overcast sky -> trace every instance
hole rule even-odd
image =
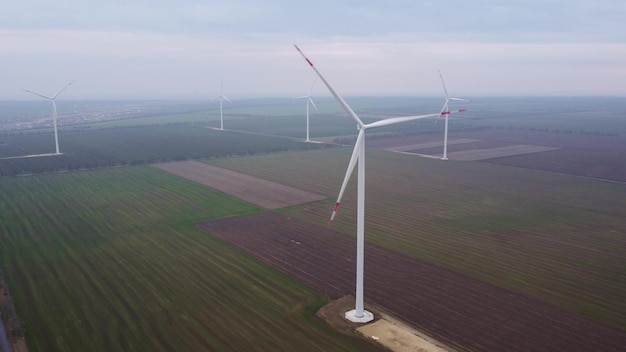
[[[4,2],[0,7],[0,100],[31,99],[22,87],[51,96],[71,80],[77,82],[60,96],[64,99],[182,99],[207,99],[219,93],[220,81],[224,79],[224,94],[230,98],[303,95],[314,80],[314,73],[292,46],[296,42],[341,95],[400,95],[437,96],[443,94],[437,70],[442,70],[451,96],[522,95],[593,95],[626,96],[626,0],[438,0],[339,1],[237,0],[232,1],[188,0],[173,1],[157,0],[21,0]],[[329,95],[318,82],[312,94]]]

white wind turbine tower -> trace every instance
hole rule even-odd
[[[56,94],[50,97],[50,96],[43,95],[29,90],[23,89],[23,91],[27,92],[34,95],[50,100],[52,103],[52,111],[54,131],[55,143],[56,150],[55,154],[60,155],[58,139],[57,124],[57,110],[55,100],[62,92],[75,82],[74,80],[68,84]]]
[[[458,98],[451,98],[448,96],[448,92],[442,75],[440,71],[438,71],[440,76],[445,95],[445,101],[443,106],[441,110],[441,115],[445,115],[444,132],[444,148],[443,155],[441,160],[448,160],[447,155],[447,147],[448,125],[448,116],[450,112],[449,107],[449,101],[462,101],[471,102],[471,100]]]
[[[223,101],[224,99],[230,103],[232,103],[227,97],[223,95],[223,80],[221,81],[220,94],[216,96],[211,99],[212,100],[219,98],[220,102],[220,130],[223,130]]]
[[[319,111],[312,99],[311,94],[313,87],[315,84],[317,80],[317,78],[316,78],[310,88],[308,95],[296,97],[296,99],[306,99],[306,142],[310,142],[309,135],[309,117],[310,107],[308,106],[312,105],[315,109],[315,110]]]
[[[338,198],[330,219],[329,224],[332,224],[348,182],[356,164],[358,161],[357,194],[357,249],[356,280],[355,309],[349,311],[345,313],[345,318],[353,322],[365,323],[371,321],[373,317],[372,313],[364,310],[363,301],[363,279],[364,257],[364,223],[365,193],[365,131],[371,128],[380,127],[415,120],[440,116],[443,113],[437,113],[422,115],[389,118],[366,124],[359,118],[342,98],[334,90],[315,67],[312,63],[295,44],[296,48],[322,81],[343,109],[357,124],[359,131],[357,138],[339,194]]]

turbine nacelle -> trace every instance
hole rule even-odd
[[[316,111],[320,111],[319,110],[310,96],[297,96],[299,97],[294,97],[294,99],[305,99],[307,102],[307,104],[311,104],[315,109]]]

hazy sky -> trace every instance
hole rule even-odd
[[[626,0],[438,0],[338,1],[236,0],[232,1],[188,0],[173,1],[157,0],[22,0],[4,2],[0,7],[0,100],[31,99],[21,88],[52,95],[71,80],[78,81],[62,95],[63,99],[208,98],[219,93],[220,80],[224,79],[224,94],[232,99],[251,96],[292,96],[305,94],[316,76],[292,46],[297,43],[341,95],[407,95],[436,96],[442,94],[437,69],[444,74],[451,96],[517,95],[599,95],[626,96]],[[317,82],[313,94],[327,95],[325,88]]]

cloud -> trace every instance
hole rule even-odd
[[[225,79],[225,85],[233,95],[288,95],[312,79],[312,74],[290,43],[291,35],[255,35],[244,38],[222,34],[210,35],[206,34],[194,35],[132,32],[76,31],[13,31],[0,31],[3,67],[15,67],[4,75],[7,82],[17,82],[0,92],[15,97],[18,88],[45,86],[38,90],[55,90],[57,85],[72,79],[78,80],[74,95],[79,97],[146,98],[197,98],[208,95],[220,79]],[[604,94],[624,92],[624,86],[616,83],[623,77],[623,64],[626,60],[626,44],[438,42],[421,41],[406,34],[396,36],[350,37],[334,37],[328,40],[306,37],[299,44],[315,64],[343,94],[362,95],[439,95],[437,69],[443,70],[451,85],[451,90],[467,95],[540,94]]]
[[[1,26],[6,29],[43,29],[135,31],[167,33],[207,34],[296,33],[324,38],[335,36],[361,36],[388,35],[398,33],[422,34],[434,40],[506,41],[513,42],[538,40],[622,42],[626,40],[626,32],[623,18],[626,18],[626,3],[620,0],[574,0],[566,2],[562,0],[510,0],[506,1],[486,0],[469,2],[460,0],[422,1],[413,0],[367,1],[342,1],[320,0],[313,3],[304,3],[282,0],[258,2],[249,0],[221,1],[188,0],[175,2],[162,0],[109,1],[91,0],[61,0],[52,2],[41,0],[22,0],[5,4],[0,15]]]
[[[259,2],[244,0],[225,2],[188,0],[179,2],[138,0],[134,1],[62,0],[51,2],[40,0],[26,0],[6,3],[0,15],[0,99],[21,98],[20,87],[54,91],[71,79],[78,79],[76,88],[66,96],[132,98],[203,97],[223,78],[232,95],[287,95],[309,85],[312,73],[301,61],[291,44],[297,42],[343,94],[398,94],[439,95],[438,69],[444,71],[453,91],[466,95],[513,94],[592,94],[626,95],[624,70],[626,38],[626,2],[615,0],[575,0],[479,1],[443,0],[439,1],[391,0],[383,3],[371,0],[341,1],[320,0],[312,4],[282,0]]]

